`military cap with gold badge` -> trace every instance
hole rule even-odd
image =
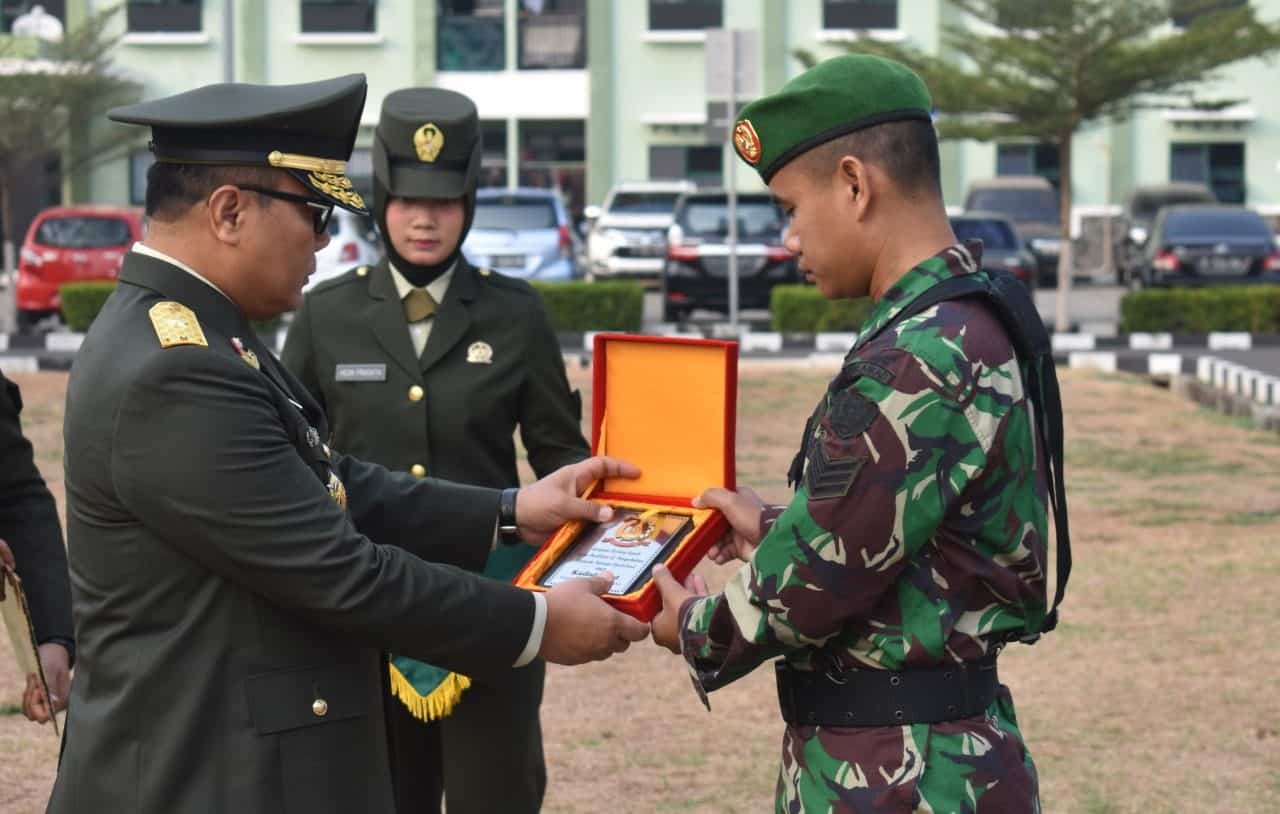
[[[288,172],[322,199],[359,214],[367,214],[367,206],[346,175],[346,168],[356,137],[368,87],[364,74],[353,74],[331,79],[300,84],[271,86],[236,83],[213,84],[164,98],[114,109],[108,115],[113,121],[152,127],[151,149],[157,162],[203,165],[231,165],[278,168]]]
[[[932,112],[932,99],[922,80],[906,66],[892,60],[864,54],[849,54],[825,60],[791,80],[777,93],[755,100],[743,108],[733,132],[733,146],[741,159],[756,169],[766,184],[787,163],[821,144],[852,132],[888,122],[914,119],[930,121]]]
[[[406,88],[391,92],[383,99],[372,151],[374,204],[373,212],[384,237],[384,247],[395,267],[417,285],[423,285],[454,264],[461,252],[461,245],[472,223],[475,207],[475,194],[481,163],[481,138],[478,113],[473,101],[463,94],[439,88]],[[441,263],[431,267],[418,267],[399,255],[386,235],[385,210],[389,197],[443,199],[464,199],[465,216],[458,247]]]

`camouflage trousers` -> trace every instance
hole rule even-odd
[[[788,727],[784,735],[781,770],[777,786],[776,807],[778,814],[901,814],[916,812],[935,814],[1040,814],[1036,768],[1018,729],[1008,688],[1002,687],[997,698],[983,716],[937,724],[919,724],[880,728]]]

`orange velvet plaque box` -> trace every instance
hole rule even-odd
[[[663,562],[677,579],[683,580],[728,526],[719,510],[692,508],[692,500],[710,486],[735,489],[735,440],[738,348],[737,342],[600,333],[594,337],[593,368],[592,445],[596,453],[635,463],[643,473],[636,479],[608,479],[592,484],[583,497],[615,507],[614,520],[604,524],[569,523],[557,531],[517,575],[514,584],[532,590],[543,590],[561,580],[609,569],[618,578],[605,600],[641,621],[649,621],[660,609],[661,599],[649,576],[653,564]]]

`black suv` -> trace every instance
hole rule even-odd
[[[682,321],[696,308],[728,312],[728,200],[725,191],[699,191],[685,194],[676,204],[673,223],[668,232],[667,258],[662,273],[663,321]],[[766,193],[738,193],[737,206],[739,307],[743,309],[768,308],[772,288],[778,284],[802,282],[796,259],[782,244],[786,220],[781,208]]]

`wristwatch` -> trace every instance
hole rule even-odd
[[[514,545],[522,542],[516,520],[516,504],[519,488],[514,487],[503,489],[500,494],[498,513],[498,540],[505,545]]]

